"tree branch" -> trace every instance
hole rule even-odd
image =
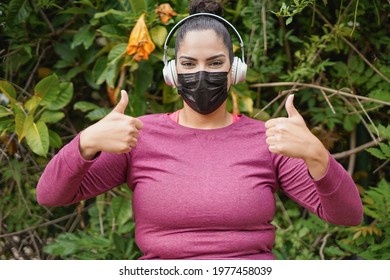
[[[267,35],[266,18],[266,4],[267,0],[263,0],[262,3],[261,17],[262,19],[263,31],[264,49],[264,55],[268,54],[267,53],[267,48],[268,50],[267,43]]]
[[[381,72],[372,64],[371,64],[365,56],[350,42],[343,36],[339,35],[340,38],[354,51],[358,54],[360,58],[382,78],[389,83],[390,83],[390,78],[387,77]],[[323,19],[323,21],[333,28],[335,27],[323,16],[319,10],[315,8],[316,13]]]
[[[349,159],[348,168],[348,173],[351,175],[349,176],[353,176],[353,172],[355,168],[356,158],[356,153],[354,153],[350,155]],[[356,148],[356,129],[354,129],[351,134],[350,137],[350,150]]]
[[[331,234],[328,232],[324,237],[322,241],[323,241],[321,245],[319,255],[320,253],[321,260],[325,260],[324,254],[323,252],[327,242],[327,240],[330,236]]]
[[[364,150],[371,147],[378,145],[378,142],[373,140],[367,143],[357,147],[349,150],[347,151],[342,152],[334,154],[331,155],[336,159],[339,159],[347,157],[353,154],[355,154]]]
[[[79,213],[75,212],[53,220],[40,224],[25,228],[25,229],[13,232],[0,235],[0,238],[8,237],[16,235],[20,235],[20,234],[34,230],[38,228],[43,227],[50,225],[66,220],[75,216],[79,215]],[[93,204],[92,204],[87,207],[82,210],[85,211],[90,208]]]
[[[353,98],[357,98],[363,100],[369,101],[382,104],[385,105],[390,106],[390,102],[388,102],[363,96],[353,94],[345,92],[341,90],[336,90],[314,84],[305,83],[297,82],[275,82],[273,83],[262,83],[250,85],[250,87],[256,88],[261,87],[278,87],[295,86],[300,86],[308,88],[314,88],[319,90],[323,90],[329,92]]]

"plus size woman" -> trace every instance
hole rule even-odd
[[[287,97],[286,106],[288,117],[269,120],[265,123],[242,115],[233,115],[226,110],[226,102],[230,86],[245,79],[246,64],[241,59],[233,56],[230,24],[220,17],[223,9],[218,2],[205,0],[191,2],[190,16],[182,21],[177,27],[175,60],[165,61],[164,76],[167,84],[177,88],[184,101],[184,106],[181,110],[168,114],[153,114],[135,118],[124,114],[128,99],[127,94],[123,90],[119,103],[106,117],[81,132],[50,161],[41,177],[37,187],[37,199],[40,204],[51,206],[67,205],[97,196],[125,182],[133,192],[133,209],[136,228],[135,236],[136,242],[143,254],[142,259],[275,259],[272,250],[275,238],[275,227],[271,224],[276,211],[274,193],[279,190],[327,222],[339,225],[357,225],[362,221],[363,209],[358,191],[351,177],[310,131],[293,103],[293,96]]]

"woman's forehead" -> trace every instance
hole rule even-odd
[[[213,30],[209,29],[210,30],[193,30],[188,32],[184,37],[180,44],[178,49],[178,53],[184,53],[187,55],[205,53],[211,54],[216,52],[221,53],[228,53],[227,49],[222,38]]]

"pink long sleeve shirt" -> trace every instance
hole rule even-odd
[[[363,213],[361,200],[354,182],[340,164],[330,157],[326,174],[318,180],[312,179],[303,160],[286,157],[270,153],[265,142],[265,130],[263,122],[242,116],[234,123],[224,128],[204,130],[185,127],[176,123],[166,113],[140,117],[145,126],[140,133],[137,146],[130,152],[125,154],[102,153],[94,160],[84,160],[79,151],[79,135],[66,145],[48,164],[37,185],[37,199],[40,204],[51,206],[66,205],[90,198],[107,191],[124,182],[133,190],[133,209],[136,226],[135,239],[143,254],[142,259],[275,259],[272,250],[275,238],[275,229],[271,223],[276,212],[274,194],[279,188],[292,199],[328,222],[343,225],[356,225],[361,222]]]

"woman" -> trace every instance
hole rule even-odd
[[[105,118],[84,130],[54,157],[44,171],[37,187],[37,196],[39,204],[53,206],[66,205],[95,196],[125,182],[133,191],[133,208],[136,227],[136,241],[143,254],[142,259],[275,259],[272,250],[275,237],[274,228],[271,224],[275,213],[275,200],[273,194],[279,187],[290,197],[326,221],[341,225],[358,225],[362,218],[362,204],[354,182],[348,174],[329,154],[322,144],[307,128],[303,119],[293,104],[293,95],[286,100],[287,118],[272,119],[265,123],[240,115],[232,115],[225,109],[228,90],[232,82],[232,62],[233,58],[230,35],[223,22],[211,16],[203,15],[187,19],[179,29],[176,40],[176,59],[174,64],[177,75],[177,87],[185,102],[182,109],[172,114],[157,114],[133,118],[123,114],[128,101],[126,92],[122,91],[120,103]],[[219,13],[223,10],[220,5],[211,1],[193,1],[189,13],[206,12]]]

